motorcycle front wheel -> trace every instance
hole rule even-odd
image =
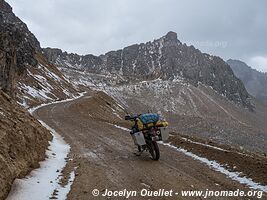
[[[156,141],[151,141],[146,145],[148,145],[149,151],[152,157],[152,160],[156,160],[155,161],[159,160],[160,156],[160,153],[158,145]]]

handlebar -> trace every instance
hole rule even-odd
[[[125,118],[125,120],[135,121],[138,117],[138,115],[126,115]]]

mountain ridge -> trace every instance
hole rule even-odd
[[[253,106],[250,101],[250,98],[242,82],[236,77],[228,64],[224,62],[221,58],[204,53],[194,47],[183,44],[177,39],[177,34],[174,32],[168,32],[165,36],[145,43],[135,44],[116,51],[110,51],[103,55],[97,56],[90,54],[82,56],[76,54],[64,52],[60,49],[44,48],[42,50],[47,59],[58,67],[66,68],[98,74],[111,75],[116,75],[121,82],[127,82],[149,80],[160,78],[164,80],[172,80],[178,77],[182,77],[194,85],[198,85],[199,82],[211,87],[218,92],[226,97],[230,100],[247,108],[253,111]]]
[[[254,69],[246,64],[246,63],[239,60],[228,59],[227,62],[230,66],[234,72],[237,77],[242,80],[248,92],[257,99],[261,101],[267,105],[267,91],[266,87],[267,83],[267,73],[256,71],[258,70]]]

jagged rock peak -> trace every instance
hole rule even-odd
[[[164,80],[172,80],[179,76],[182,77],[192,84],[197,86],[199,82],[211,87],[220,94],[227,97],[230,100],[238,104],[244,105],[245,107],[252,108],[249,98],[249,95],[241,81],[235,77],[229,65],[226,64],[221,58],[203,53],[191,46],[183,45],[177,38],[177,34],[174,32],[169,32],[164,36],[151,42],[132,45],[119,50],[109,52],[99,57],[93,56],[82,56],[71,54],[62,53],[59,55],[54,51],[50,49],[43,49],[47,57],[50,61],[58,66],[65,68],[72,68],[98,74],[110,74],[123,76],[126,81],[136,81],[151,80],[160,78]]]
[[[11,29],[9,30],[10,34],[18,31],[24,41],[24,43],[29,43],[29,45],[37,51],[40,52],[41,50],[40,44],[39,42],[32,32],[28,29],[27,25],[23,22],[13,13],[12,8],[6,1],[2,0],[0,0],[0,21],[1,31],[6,30],[7,28]]]
[[[164,37],[166,40],[175,41],[175,42],[178,41],[177,37],[177,33],[172,31],[169,31]]]

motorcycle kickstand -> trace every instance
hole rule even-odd
[[[141,156],[141,154],[146,150],[144,149],[140,150],[142,151],[135,152],[133,153],[137,156]]]

